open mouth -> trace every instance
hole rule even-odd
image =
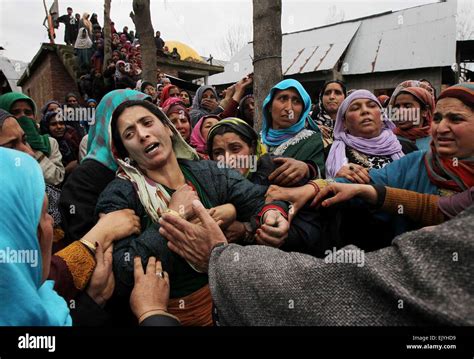
[[[372,119],[364,119],[361,121],[361,125],[362,124],[372,123],[373,122]]]
[[[452,142],[455,140],[448,138],[442,138],[438,137],[437,139],[438,143],[447,143]]]
[[[158,143],[153,143],[147,146],[144,151],[147,154],[151,154],[155,152],[158,148],[160,144],[157,142]]]

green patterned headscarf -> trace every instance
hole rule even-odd
[[[120,157],[112,139],[110,150],[116,161],[120,167],[117,176],[124,179],[131,181],[136,189],[141,202],[153,222],[157,223],[163,212],[168,208],[168,204],[171,197],[164,186],[158,183],[151,185],[143,172],[134,162]],[[185,141],[165,114],[157,107],[158,117],[164,124],[170,128],[173,134],[172,139],[172,145],[173,151],[177,159],[198,160],[199,158],[196,151]],[[108,132],[111,134],[111,124]]]
[[[87,154],[83,160],[90,159],[95,160],[115,172],[118,168],[117,164],[111,153],[111,139],[110,124],[114,110],[123,102],[131,100],[145,100],[151,98],[150,96],[138,91],[125,89],[121,89],[112,91],[105,95],[96,109],[94,125],[91,126],[89,131],[88,138]]]

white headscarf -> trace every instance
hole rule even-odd
[[[79,49],[87,49],[91,48],[93,44],[91,39],[90,39],[88,31],[86,28],[82,27],[79,31],[74,47],[74,48]],[[87,32],[85,37],[82,37],[83,31]]]

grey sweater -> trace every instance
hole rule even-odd
[[[209,278],[212,295],[218,314],[218,324],[252,326],[315,325],[381,326],[390,325],[474,325],[474,205],[454,219],[436,227],[406,233],[394,239],[390,247],[365,254],[363,263],[329,263],[328,258],[320,259],[298,253],[288,253],[266,246],[250,246],[242,247],[234,244],[217,247],[213,250],[209,267]],[[357,250],[355,246],[347,246],[343,250]]]

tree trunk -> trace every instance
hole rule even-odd
[[[110,12],[111,8],[111,0],[104,0],[104,26],[103,30],[104,34],[104,50],[103,71],[107,70],[107,62],[112,56],[112,41]]]
[[[255,128],[259,133],[263,119],[262,112],[262,105],[265,98],[273,86],[277,83],[282,80],[282,67],[281,62],[282,42],[281,19],[281,0],[253,0],[253,43],[254,57],[253,61],[254,69],[254,82],[253,84],[256,107],[256,115]]]
[[[136,31],[139,37],[142,60],[142,80],[156,84],[156,76],[157,64],[156,47],[154,39],[154,31],[151,20],[150,7],[150,0],[133,0],[133,12],[129,13],[135,25]]]

